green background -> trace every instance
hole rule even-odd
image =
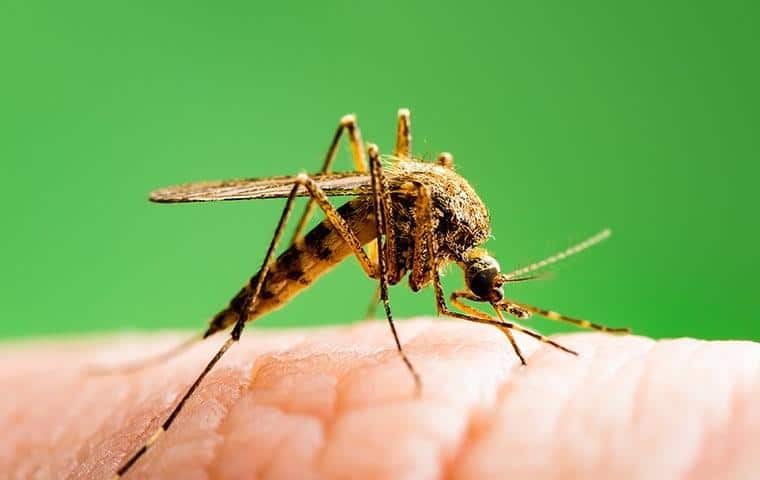
[[[192,180],[285,174],[317,169],[340,115],[357,112],[365,138],[390,151],[398,106],[412,108],[415,153],[430,157],[443,150],[454,153],[459,171],[469,179],[492,211],[493,238],[487,245],[506,269],[542,258],[609,225],[613,239],[558,266],[554,279],[512,286],[512,297],[612,325],[627,325],[643,335],[760,339],[760,320],[757,316],[760,226],[757,215],[759,74],[757,2],[512,2],[500,4],[469,2],[304,2],[284,7],[275,2],[36,2],[5,0],[0,7],[0,138],[2,222],[0,336],[12,337],[122,329],[202,328],[258,266],[282,205],[278,200],[200,205],[155,205],[145,201],[150,189]],[[374,285],[351,259],[259,325],[269,327],[351,322],[362,317]],[[405,282],[390,292],[397,317],[435,313],[432,292],[410,293]],[[445,280],[448,289],[461,286],[461,274],[452,267]],[[538,327],[553,332],[565,328],[538,320]],[[344,147],[337,170],[351,166]]]

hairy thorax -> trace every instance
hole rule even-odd
[[[414,162],[399,162],[386,171],[388,184],[392,201],[392,211],[390,221],[396,230],[397,262],[400,271],[396,279],[392,279],[394,284],[401,279],[404,273],[411,270],[415,254],[414,249],[415,202],[417,197],[417,185],[423,185],[430,190],[432,202],[432,224],[437,252],[434,261],[436,269],[451,261],[463,261],[466,253],[484,242],[490,235],[489,215],[485,206],[468,182],[451,168],[430,163]],[[427,260],[427,249],[423,246],[418,254]]]

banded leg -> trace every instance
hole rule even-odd
[[[316,202],[332,225],[342,238],[348,245],[354,253],[362,268],[370,278],[377,278],[379,274],[377,265],[372,262],[367,254],[364,250],[360,241],[347,222],[329,200],[327,196],[324,192],[314,180],[306,175],[300,175],[297,179],[298,183],[306,187],[310,194],[311,199]]]
[[[396,134],[396,141],[393,154],[396,161],[411,158],[411,138],[410,111],[406,108],[401,108],[398,112],[398,120]],[[385,234],[387,245],[386,249],[387,269],[388,273],[387,277],[390,284],[394,284],[400,281],[400,272],[398,268],[397,261],[395,239],[395,233],[392,222],[386,222]],[[371,298],[365,317],[368,318],[374,317],[377,303],[379,299],[379,291],[376,291]],[[389,195],[383,194],[381,199],[386,218],[392,218],[392,203]],[[377,242],[372,242],[368,247],[368,252],[371,259],[377,261]]]
[[[450,296],[450,301],[459,309],[467,312],[478,311],[474,308],[460,301],[459,298],[464,298],[476,302],[484,303],[484,300],[468,291],[455,291]],[[519,319],[526,319],[530,317],[530,312],[518,308],[512,305],[505,305],[503,302],[494,306],[506,311]]]
[[[410,287],[414,292],[418,291],[426,284],[432,270],[436,268],[433,245],[436,241],[432,234],[434,227],[432,218],[431,195],[429,187],[421,184],[415,184],[416,190],[413,233],[413,256],[412,267],[409,278]]]
[[[387,211],[383,206],[383,202],[388,196],[377,146],[372,143],[368,149],[370,161],[371,183],[373,195],[378,249],[379,249],[378,262],[380,297],[384,307],[385,313],[395,341],[398,352],[414,380],[417,394],[421,391],[421,378],[406,355],[402,347],[393,319],[389,301],[388,288],[388,272],[387,267],[388,254],[396,254],[388,249],[387,237],[384,243],[382,239],[383,233],[387,231],[386,224],[390,222],[386,216]]]
[[[274,254],[292,210],[295,198],[300,187],[304,186],[322,209],[334,228],[354,251],[367,274],[373,278],[377,277],[376,269],[371,265],[356,236],[343,218],[332,205],[316,182],[305,174],[301,174],[294,180],[292,188],[259,272],[251,278],[250,282],[244,289],[249,289],[250,294],[242,298],[242,304],[237,307],[240,313],[237,317],[230,335],[228,339],[206,366],[187,391],[158,430],[152,434],[144,445],[126,461],[118,471],[114,478],[118,478],[129,470],[139,458],[143,456],[152,446],[162,433],[168,430],[187,402],[203,380],[230,347],[239,340],[248,318],[254,313],[264,284],[274,260]],[[213,325],[208,328],[211,334],[230,325]]]
[[[330,173],[337,151],[340,140],[344,131],[347,131],[355,171],[362,173],[367,173],[367,166],[361,134],[355,115],[349,114],[342,117],[326,154],[320,173]],[[314,209],[314,199],[310,198],[298,222],[291,240],[291,245],[301,238]]]
[[[397,257],[396,235],[394,223],[388,220],[394,218],[393,213],[393,207],[387,181],[384,176],[382,165],[379,156],[379,152],[375,144],[374,148],[375,158],[370,155],[370,167],[372,176],[374,176],[377,184],[377,190],[373,190],[373,195],[378,203],[376,212],[382,212],[383,220],[382,230],[378,230],[378,235],[384,234],[385,238],[383,250],[378,257],[383,256],[384,258],[386,273],[386,281],[392,285],[398,283],[400,279],[401,272],[398,266]],[[379,240],[377,243],[379,251]]]
[[[489,316],[487,319],[453,311],[449,309],[445,302],[443,290],[438,272],[434,270],[434,286],[438,312],[441,314],[474,322],[492,325],[501,328],[508,328],[525,334],[561,350],[574,355],[578,355],[578,353],[568,348],[563,346],[538,332],[526,328],[512,322],[501,320],[495,320]]]
[[[487,315],[477,316],[453,311],[449,309],[446,303],[438,269],[433,269],[433,280],[437,310],[439,314],[462,319],[478,323],[482,323],[492,325],[502,329],[508,329],[518,331],[573,355],[578,355],[578,353],[557,343],[545,336],[539,333],[521,326],[515,323],[506,321],[501,316],[496,310],[500,320],[495,320],[490,317],[484,318]],[[511,343],[522,363],[526,363],[510,332],[507,336]],[[428,235],[429,248],[434,248],[434,243],[431,239],[432,235]]]
[[[361,242],[341,214],[332,204],[325,193],[311,177],[303,174],[295,178],[296,185],[305,187],[310,196],[323,212],[327,220],[350,248],[367,276],[373,279],[379,278],[378,264],[372,261],[362,247]],[[254,275],[248,285],[244,286],[229,303],[228,307],[217,314],[211,321],[207,330],[204,334],[205,338],[234,324],[240,315],[240,305],[244,304],[251,295],[251,288],[256,277]]]
[[[459,301],[457,294],[463,292],[454,292],[450,297],[450,301],[454,306],[467,314],[481,318],[485,320],[490,320],[489,316],[483,312]],[[522,365],[527,365],[526,361],[516,341],[509,328],[499,328],[505,335],[509,341],[515,353],[518,357]],[[496,314],[503,323],[504,320],[499,310],[495,309]]]
[[[440,288],[440,281],[436,264],[437,248],[434,232],[435,230],[432,217],[432,200],[430,190],[426,185],[416,184],[417,194],[415,205],[415,216],[413,254],[413,264],[410,276],[410,287],[416,292],[429,281],[431,274],[436,275],[434,279]],[[500,327],[512,346],[521,363],[525,365],[525,359],[509,328]],[[490,321],[490,317],[476,309],[462,304],[461,309],[473,316]],[[501,318],[500,312],[496,310],[497,315]]]
[[[532,314],[536,314],[552,320],[568,323],[583,328],[587,328],[609,333],[620,334],[630,333],[632,329],[625,327],[610,327],[585,320],[566,316],[557,312],[510,300],[505,300],[494,306],[499,309],[506,311],[519,319],[528,319]],[[458,298],[464,298],[474,301],[483,302],[480,298],[467,291],[456,291],[451,296],[451,301],[456,305],[465,308],[472,308],[465,305],[458,300]]]
[[[515,353],[523,366],[528,365],[511,331],[508,327],[499,328],[507,337]],[[495,313],[501,322],[504,323],[505,321],[501,313],[498,309],[494,308]]]
[[[463,311],[470,313],[478,310],[458,300],[462,298],[477,302],[483,302],[483,300],[470,292],[466,291],[454,291],[450,297],[450,301],[458,308]],[[516,306],[510,305],[497,304],[494,307],[497,313],[501,310],[503,310],[521,320],[529,318],[531,313]]]
[[[119,478],[127,472],[155,443],[160,436],[169,429],[179,414],[183,409],[187,401],[192,395],[206,376],[234,343],[238,341],[244,328],[247,315],[240,315],[228,339],[217,352],[173,409],[168,417],[162,424],[148,439],[143,446],[132,455],[117,471],[113,478]],[[299,183],[295,183],[289,195],[272,239],[260,269],[260,274],[254,277],[256,283],[253,287],[251,296],[245,306],[244,311],[248,312],[254,310],[261,290],[274,258],[274,253],[282,235],[285,226],[290,215],[295,198],[299,188]]]
[[[569,317],[554,311],[544,309],[519,302],[520,303],[509,300],[504,300],[498,307],[509,311],[509,309],[521,309],[526,312],[536,314],[552,320],[559,321],[575,325],[579,327],[591,329],[609,333],[622,334],[630,333],[632,329],[625,327],[610,327],[603,325],[594,323],[587,320]]]
[[[402,159],[411,159],[411,128],[410,111],[406,108],[402,108],[398,110],[398,119],[396,137],[396,142],[393,153],[396,163]],[[384,230],[386,241],[386,252],[388,279],[391,284],[396,284],[400,279],[400,270],[397,263],[397,251],[395,230],[393,222],[386,221]],[[382,195],[380,196],[382,208],[386,219],[393,219],[392,204],[387,184],[381,175],[381,183],[383,184]],[[382,173],[382,167],[378,170]]]

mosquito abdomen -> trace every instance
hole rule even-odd
[[[246,320],[249,321],[278,308],[294,297],[319,277],[328,271],[352,253],[351,249],[327,219],[315,227],[301,240],[294,243],[280,255],[272,266],[262,287],[255,307]],[[363,245],[369,242],[377,236],[370,198],[363,197],[350,201],[337,209]],[[233,325],[246,309],[260,273],[258,271],[237,294],[226,308],[213,317],[204,337]]]

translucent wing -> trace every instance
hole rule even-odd
[[[173,203],[219,201],[276,198],[286,197],[290,194],[295,176],[276,177],[200,182],[162,188],[151,192],[149,199],[154,202],[163,203]],[[370,179],[369,175],[350,172],[313,175],[312,177],[328,196],[362,195],[371,193]],[[307,195],[306,189],[302,187],[298,193],[299,197]]]

